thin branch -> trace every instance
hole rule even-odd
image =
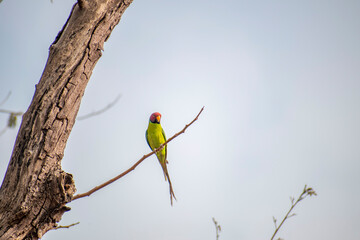
[[[16,112],[9,110],[4,109],[0,109],[0,113],[3,113],[10,114],[9,117],[7,126],[2,130],[0,132],[0,136],[4,134],[7,129],[8,128],[12,128],[16,127],[17,120],[17,116],[19,116],[23,115],[23,112]],[[108,110],[112,107],[117,103],[121,96],[120,93],[114,100],[105,107],[97,111],[95,111],[86,115],[78,117],[77,120],[82,120],[87,119],[92,117],[103,113]],[[0,105],[6,102],[9,97],[11,93],[10,91],[9,93],[5,99],[0,103]]]
[[[95,187],[87,192],[80,194],[75,195],[72,200],[74,200],[88,196],[112,183],[121,178],[132,171],[142,162],[147,158],[159,151],[167,144],[175,138],[181,134],[185,132],[185,130],[195,122],[198,118],[204,109],[204,107],[202,107],[202,108],[196,117],[179,132],[174,135],[166,141],[166,142],[159,146],[159,148],[155,149],[151,152],[145,155],[141,158],[131,167],[117,176],[107,181],[100,185]],[[172,189],[171,184],[170,186],[170,192]]]
[[[277,228],[277,220],[273,215],[273,220],[275,228],[276,231]]]
[[[0,113],[4,113],[9,114],[8,122],[4,129],[0,131],[0,136],[4,134],[6,132],[7,128],[15,128],[17,124],[17,116],[19,116],[23,115],[23,112],[16,112],[4,109],[0,109]]]
[[[14,115],[19,116],[23,115],[23,112],[16,112],[9,110],[4,109],[0,109],[0,112],[3,113],[13,114]]]
[[[0,113],[4,113],[11,114],[15,116],[19,116],[23,115],[23,112],[16,112],[9,110],[4,109],[0,109]],[[0,102],[0,106],[4,104],[9,98],[11,94],[11,90],[4,99]]]
[[[64,228],[69,228],[73,226],[77,225],[81,222],[75,222],[77,223],[69,224],[71,225],[61,226],[61,225],[54,228],[53,230]]]
[[[6,131],[8,127],[6,125],[0,132],[0,136],[4,134]]]
[[[9,98],[11,94],[11,91],[9,91],[9,93],[7,95],[4,99],[4,101],[3,99],[1,103],[0,101],[0,106],[4,104]]]
[[[214,216],[212,219],[214,223],[216,230],[216,240],[220,239],[219,238],[219,232],[221,231],[221,227],[215,219]]]
[[[275,236],[283,224],[286,220],[287,219],[293,216],[295,216],[295,214],[292,214],[290,215],[291,212],[297,204],[299,202],[304,199],[308,196],[317,195],[315,191],[311,188],[307,188],[307,186],[306,184],[303,191],[295,202],[294,203],[294,198],[290,198],[291,202],[291,206],[289,210],[278,227],[276,228],[274,233],[273,234],[271,238],[271,240],[273,240]],[[276,221],[274,221],[275,223],[276,226]],[[275,219],[273,216],[273,220]]]
[[[97,115],[101,114],[106,111],[108,110],[112,107],[117,103],[121,96],[121,94],[119,94],[113,101],[103,108],[97,111],[95,111],[91,113],[81,116],[77,117],[76,121],[77,120],[83,120]],[[81,2],[80,0],[79,2]]]

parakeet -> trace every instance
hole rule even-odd
[[[166,137],[163,129],[160,123],[161,118],[161,114],[157,112],[156,112],[152,114],[151,115],[149,121],[148,127],[146,131],[146,140],[151,150],[153,150],[159,148],[161,144],[162,144],[166,142]],[[163,170],[165,181],[169,181],[171,205],[172,203],[172,198],[176,199],[173,191],[172,186],[168,172],[166,163],[167,164],[168,163],[167,158],[167,145],[165,145],[161,150],[156,153],[156,155],[161,166]]]

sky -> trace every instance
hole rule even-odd
[[[295,209],[296,216],[287,220],[277,236],[286,239],[360,239],[360,173],[360,2],[348,0],[260,1],[204,1],[134,0],[105,44],[103,55],[95,67],[81,104],[78,117],[101,109],[121,95],[117,104],[101,115],[76,122],[67,144],[62,162],[63,169],[74,176],[78,193],[82,193],[121,173],[150,151],[144,137],[150,114],[159,111],[162,115],[162,125],[168,137],[181,130],[205,106],[200,118],[182,135],[168,145],[168,167],[177,200],[171,208],[167,184],[164,180],[161,168],[154,156],[147,159],[132,172],[120,180],[86,198],[79,199],[69,204],[72,210],[64,214],[60,224],[65,225],[81,222],[73,227],[45,233],[44,240],[72,239],[104,239],[191,240],[216,238],[212,216],[221,226],[220,239],[270,239],[274,231],[273,216],[280,221],[290,207],[290,197],[298,197],[306,184],[317,192],[318,196],[304,199]],[[47,59],[49,47],[66,21],[74,0],[4,1],[0,3],[0,103],[11,90],[11,96],[0,108],[24,112],[28,108]],[[4,176],[11,154],[18,128],[7,130],[0,138],[0,179]],[[6,126],[8,115],[0,112],[0,129]]]

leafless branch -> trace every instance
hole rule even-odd
[[[2,113],[9,114],[8,123],[0,132],[0,136],[4,134],[8,128],[12,128],[16,127],[17,123],[17,117],[23,115],[23,112],[17,112],[10,110],[4,109],[0,109],[0,113]],[[114,100],[105,107],[97,111],[87,114],[83,116],[78,117],[77,120],[82,120],[87,119],[92,117],[103,113],[108,110],[112,107],[117,103],[121,96],[120,93]],[[8,94],[0,104],[1,105],[6,102],[11,94],[11,92],[8,93]]]
[[[61,226],[61,225],[54,228],[53,230],[64,228],[69,228],[73,226],[77,225],[81,222],[77,222],[69,225]]]
[[[23,112],[16,112],[9,110],[4,109],[0,109],[0,112],[3,113],[13,114],[14,115],[19,116],[23,115]]]
[[[119,94],[113,101],[103,108],[97,111],[95,111],[91,113],[81,116],[77,117],[77,120],[83,120],[97,115],[101,114],[106,111],[110,109],[112,107],[117,103],[121,96],[121,94]]]
[[[6,131],[8,127],[6,125],[0,132],[0,136],[4,134]]]
[[[9,91],[9,92],[5,98],[0,102],[0,106],[4,104],[9,98],[11,94],[11,91]]]
[[[23,115],[23,112],[16,112],[9,110],[4,109],[0,109],[0,113],[2,113],[9,114],[8,123],[4,128],[4,129],[0,131],[0,136],[6,132],[7,128],[15,128],[17,123],[17,116],[19,116]],[[9,97],[11,93],[10,91],[9,93],[5,99],[0,103],[0,105],[6,102]]]
[[[273,215],[273,220],[275,228],[276,230],[277,228],[277,220]]]
[[[299,202],[304,199],[308,196],[312,196],[312,195],[316,196],[317,195],[315,191],[311,188],[308,188],[306,184],[303,190],[303,191],[295,202],[293,197],[290,197],[291,205],[290,209],[289,210],[278,227],[277,226],[271,238],[271,240],[273,240],[275,236],[285,221],[289,218],[296,215],[297,214],[292,214],[290,215],[291,212],[297,204]],[[273,220],[276,227],[276,225],[276,220],[273,216]]]
[[[204,107],[202,107],[202,108],[196,117],[179,132],[174,135],[171,137],[164,143],[158,148],[153,150],[153,151],[145,155],[141,158],[131,167],[117,176],[107,181],[100,185],[95,187],[87,192],[80,194],[75,195],[73,199],[74,200],[88,196],[110,184],[121,178],[132,171],[142,162],[147,158],[159,151],[167,144],[175,138],[181,134],[185,132],[185,130],[195,122],[198,118],[204,109]],[[171,182],[169,182],[170,188],[170,196],[172,189]]]
[[[216,230],[216,240],[220,239],[219,238],[219,232],[221,232],[221,227],[215,219],[214,216],[212,219],[214,223]]]

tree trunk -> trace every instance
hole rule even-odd
[[[51,46],[47,63],[30,105],[22,120],[13,151],[0,191],[0,239],[36,239],[41,238],[43,234],[54,228],[65,212],[71,210],[65,204],[70,202],[76,190],[72,175],[62,171],[61,162],[67,140],[74,124],[82,96],[95,64],[102,54],[103,45],[120,19],[123,13],[133,0],[80,0],[73,7],[69,18]]]

